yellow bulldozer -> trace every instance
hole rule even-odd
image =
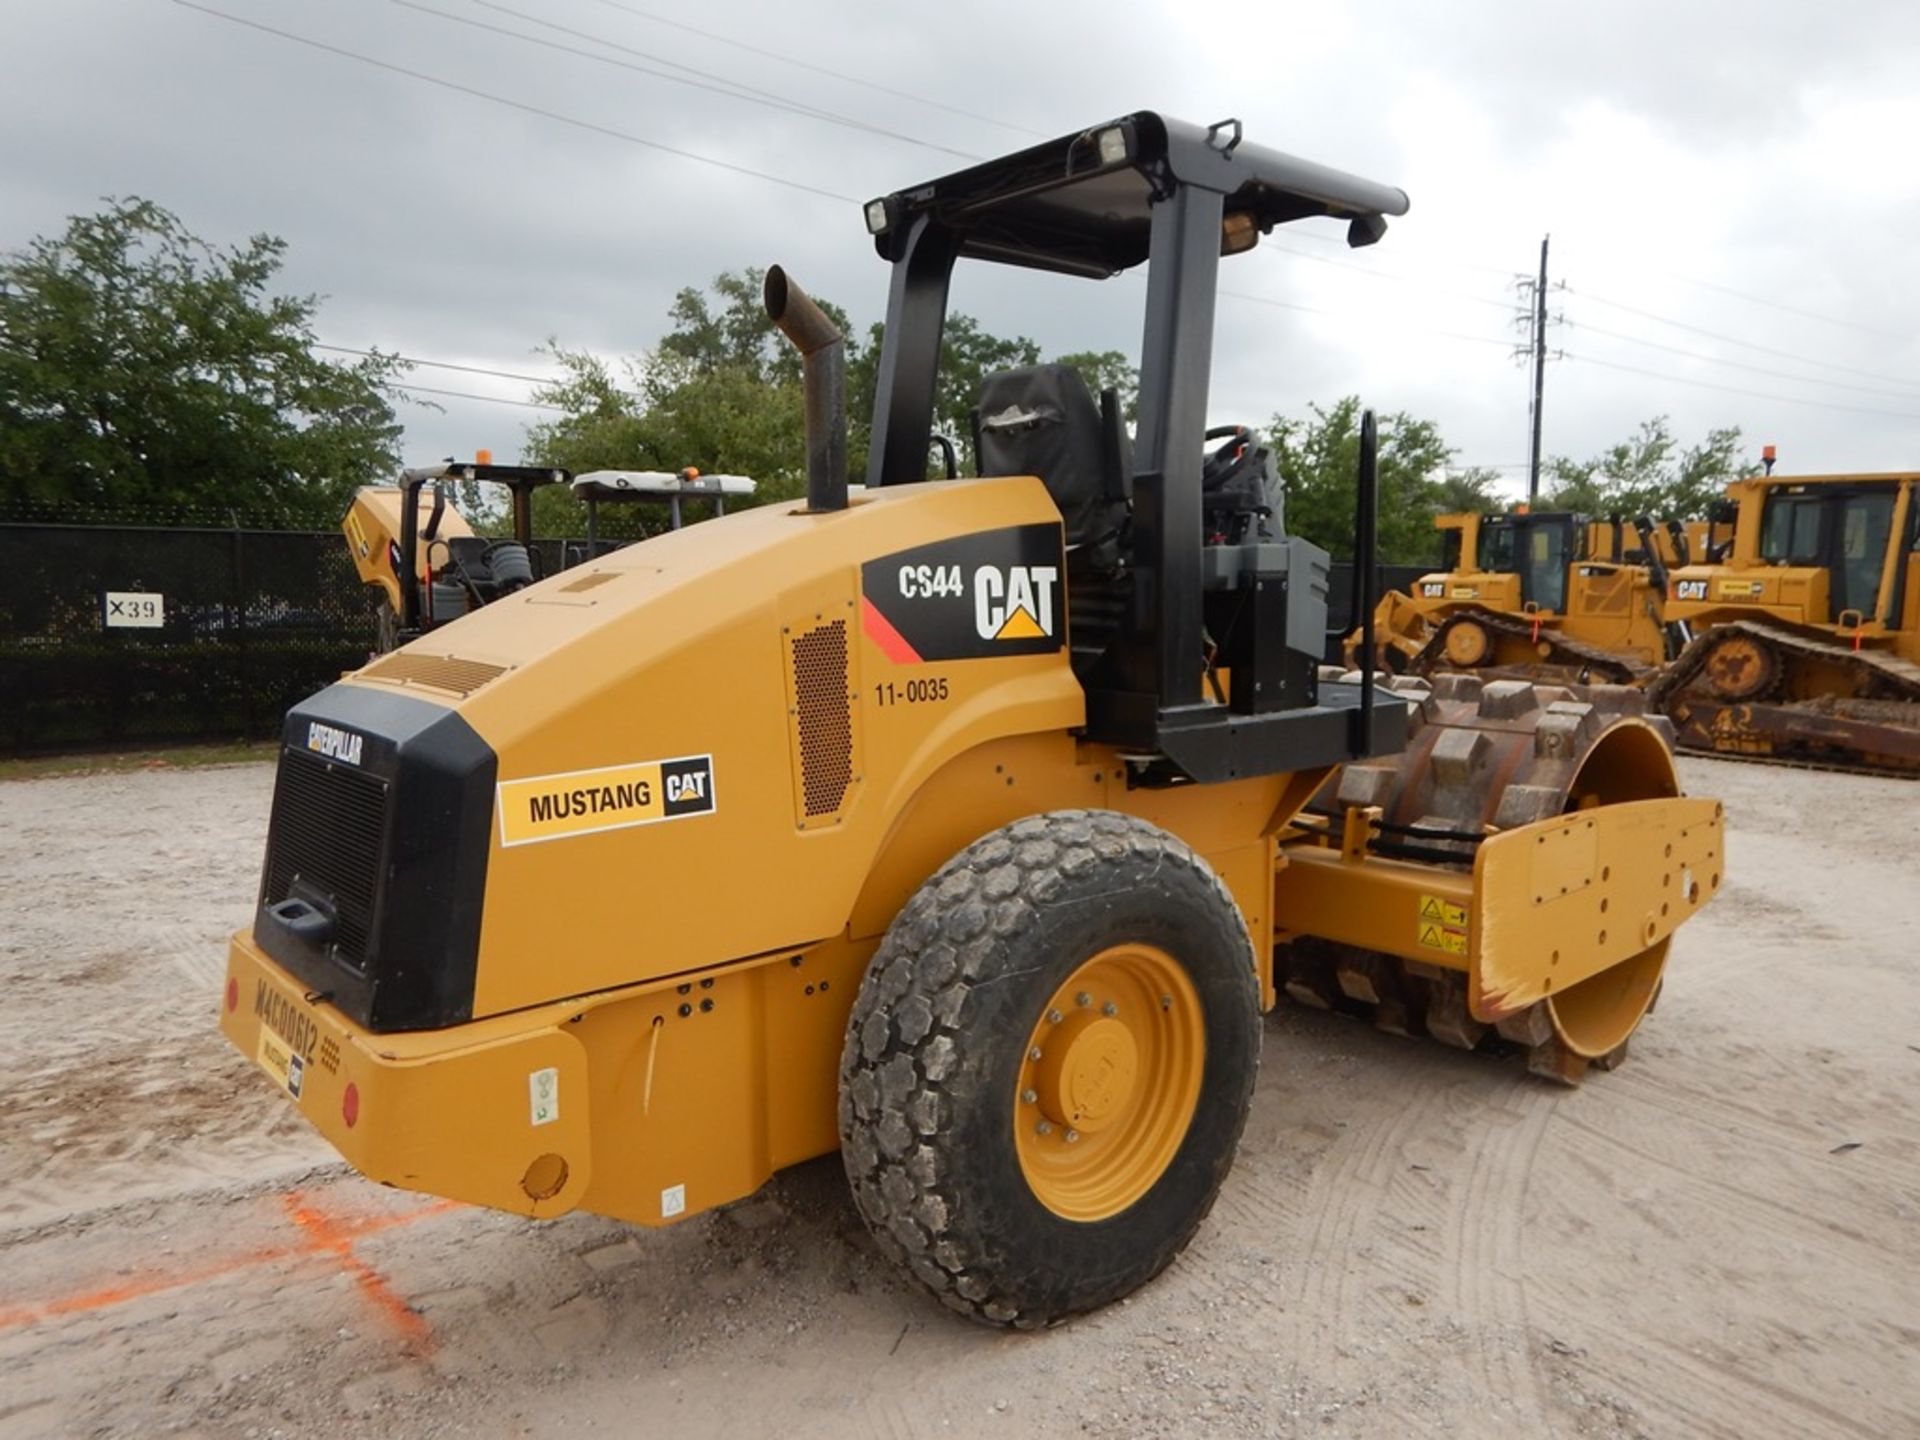
[[[506,596],[315,694],[286,717],[257,914],[229,945],[222,1028],[351,1164],[374,1180],[535,1217],[581,1210],[666,1226],[750,1194],[780,1168],[837,1151],[875,1243],[949,1308],[987,1324],[1037,1327],[1118,1299],[1157,1274],[1197,1231],[1231,1165],[1253,1095],[1265,1010],[1284,994],[1456,1044],[1517,1051],[1554,1080],[1617,1064],[1657,994],[1674,934],[1723,884],[1721,807],[1681,795],[1668,742],[1627,693],[1323,674],[1327,554],[1292,536],[1244,428],[1207,454],[1209,368],[1219,266],[1277,225],[1331,219],[1368,245],[1408,206],[1403,192],[1244,141],[1237,121],[1201,127],[1141,111],[871,201],[863,214],[891,281],[864,488],[848,486],[843,339],[780,268],[766,276],[767,312],[805,356],[808,495],[648,538]],[[983,382],[973,477],[925,481],[950,277],[963,260],[1095,280],[1146,267],[1137,433],[1068,366],[1023,367]],[[1354,553],[1371,559],[1377,506],[1373,424],[1365,425]]]
[[[1681,745],[1720,754],[1920,777],[1920,474],[1779,476],[1769,472],[1731,484],[1702,562],[1674,569],[1664,613],[1692,633],[1692,641],[1652,686],[1650,697],[1672,720]],[[1717,527],[1732,525],[1724,541]]]
[[[1484,671],[1499,676],[1621,684],[1641,683],[1677,650],[1677,637],[1662,616],[1662,603],[1671,566],[1687,563],[1702,532],[1671,522],[1659,527],[1643,516],[1632,521],[1639,548],[1628,547],[1626,524],[1618,515],[1602,521],[1571,512],[1533,512],[1523,506],[1509,513],[1441,515],[1434,520],[1445,545],[1441,569],[1421,577],[1408,592],[1388,591],[1374,611],[1374,662],[1397,673],[1428,675],[1445,671]],[[1343,644],[1348,666],[1358,664],[1362,635],[1356,629]]]

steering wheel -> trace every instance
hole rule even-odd
[[[1202,487],[1208,488],[1229,476],[1247,452],[1254,433],[1249,427],[1241,425],[1227,425],[1209,428],[1202,439],[1207,442],[1222,441],[1206,454],[1202,467]]]

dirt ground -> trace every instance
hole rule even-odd
[[[1920,950],[1920,787],[1895,782],[1688,761],[1689,788],[1725,797],[1732,834],[1723,896],[1679,938],[1664,998],[1625,1068],[1569,1092],[1529,1079],[1517,1064],[1380,1035],[1353,1021],[1285,1009],[1270,1020],[1256,1111],[1223,1198],[1187,1255],[1132,1301],[1040,1336],[990,1333],[950,1316],[892,1274],[865,1240],[833,1159],[789,1171],[754,1200],[658,1233],[585,1217],[533,1223],[384,1190],[350,1175],[214,1028],[225,933],[249,917],[271,778],[263,765],[0,783],[0,1436],[550,1435],[1015,1436],[1033,1435],[1887,1437],[1920,1435]]]

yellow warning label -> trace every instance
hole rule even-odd
[[[1720,581],[1716,588],[1717,599],[1735,599],[1756,598],[1764,593],[1764,581]]]
[[[1464,958],[1468,953],[1468,940],[1465,931],[1451,929],[1436,923],[1422,921],[1418,928],[1417,941],[1422,947],[1445,952]]]
[[[653,761],[506,781],[498,785],[497,806],[502,847],[506,847],[623,828],[713,812],[715,805],[711,756],[698,756],[672,760]]]
[[[1456,585],[1451,588],[1451,598],[1460,599],[1472,599],[1478,597],[1478,590],[1476,586]]]
[[[1438,896],[1422,893],[1418,913],[1422,922],[1435,922],[1441,925],[1464,929],[1468,923],[1468,907],[1452,903]]]

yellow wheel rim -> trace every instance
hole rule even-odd
[[[1485,628],[1475,622],[1464,621],[1449,630],[1444,643],[1445,652],[1450,663],[1464,667],[1477,666],[1486,660],[1491,649],[1491,639]]]
[[[1145,1196],[1170,1165],[1188,1131],[1200,1094],[1205,1058],[1204,1013],[1196,990],[1183,967],[1156,946],[1129,944],[1107,948],[1077,968],[1047,1001],[1030,1032],[1012,1103],[1016,1150],[1024,1178],[1037,1200],[1068,1221],[1093,1222],[1121,1213]]]

